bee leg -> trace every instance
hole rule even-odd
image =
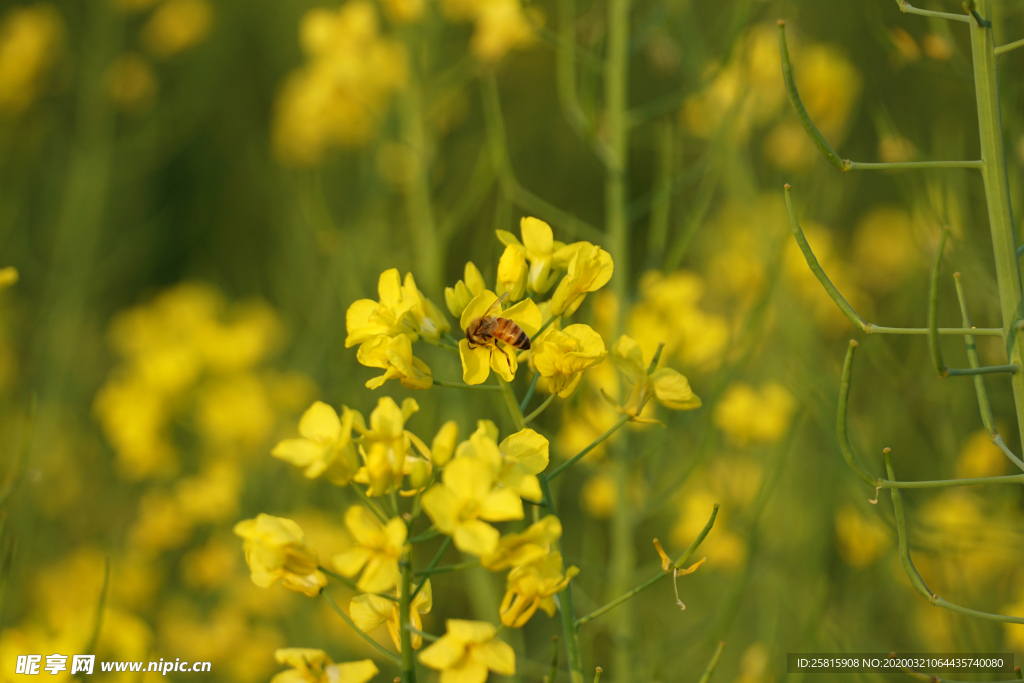
[[[500,352],[505,356],[508,363],[509,369],[511,373],[512,371],[511,360],[509,354],[496,343],[495,341],[494,348]]]

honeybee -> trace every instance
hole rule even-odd
[[[511,369],[511,361],[508,353],[497,344],[499,340],[515,348],[522,350],[527,350],[531,349],[529,337],[520,327],[510,320],[504,318],[492,316],[491,313],[497,309],[509,293],[505,292],[493,303],[483,315],[471,321],[464,332],[471,348],[478,346],[490,346],[505,355]]]

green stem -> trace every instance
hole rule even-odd
[[[450,536],[446,536],[440,547],[431,561],[426,570],[428,573],[433,571],[437,567],[445,552],[452,542],[452,538]],[[419,593],[427,581],[422,581],[413,592],[410,600],[413,600]]]
[[[552,393],[543,401],[541,405],[527,416],[523,420],[524,424],[528,424],[542,413],[557,396],[557,393]]]
[[[980,160],[945,160],[923,161],[893,162],[857,162],[846,160],[846,170],[901,170],[924,169],[969,169],[982,170],[985,164]]]
[[[593,442],[570,459],[560,465],[547,475],[548,480],[553,480],[603,442],[621,428],[628,421],[630,416],[626,415]]]
[[[537,332],[531,337],[531,341],[536,339],[553,323],[561,317],[559,316],[553,316],[546,320]]]
[[[387,524],[389,517],[382,512],[379,507],[366,493],[356,482],[350,482],[350,485],[365,506],[369,508],[371,511],[382,523]]]
[[[928,317],[929,339],[929,347],[935,367],[939,377],[946,377],[951,373],[945,364],[943,358],[937,330],[938,304],[938,292],[942,258],[949,233],[947,229],[943,228],[940,240],[932,267],[930,283]]]
[[[946,368],[946,372],[947,376],[966,376],[990,374],[1009,373],[1011,374],[1019,372],[1020,366],[1015,363],[1012,364],[980,367],[981,368],[953,368],[955,369]]]
[[[877,480],[873,477],[858,463],[851,446],[848,433],[847,418],[853,359],[857,345],[856,341],[851,340],[849,344],[843,367],[837,413],[837,436],[841,452],[849,467],[863,480],[871,486],[878,486]]]
[[[502,378],[498,377],[499,386],[503,392],[509,412],[517,430],[521,430],[525,428],[525,422],[522,412],[519,407],[519,404],[509,383]]]
[[[877,485],[884,489],[920,489],[953,487],[992,484],[1024,484],[1024,474],[1012,475],[946,480],[912,481],[900,481],[880,480]]]
[[[572,598],[571,585],[567,584],[565,588],[557,594],[567,655],[567,659],[572,683],[583,683],[584,679],[582,658],[580,647],[577,627],[575,621],[575,611]],[[541,486],[543,501],[549,511],[555,513],[549,478],[542,473],[538,478]],[[556,539],[552,544],[552,552],[561,552],[560,541]],[[561,569],[564,575],[564,557]]]
[[[938,334],[943,335],[972,336],[1003,336],[1005,331],[1000,328],[980,328],[966,327],[964,328],[938,328]],[[931,331],[927,328],[899,328],[878,326],[868,322],[864,333],[869,334],[918,335],[928,335]]]
[[[1005,45],[994,48],[994,53],[997,57],[1013,50],[1024,46],[1024,38]]]
[[[913,14],[922,16],[942,19],[966,23],[971,23],[967,14],[963,15],[927,10],[919,9],[912,6],[908,3],[901,0],[897,0],[901,12],[908,14]]]
[[[1019,617],[987,613],[960,606],[949,602],[930,591],[913,564],[909,549],[905,514],[900,490],[896,488],[890,490],[894,508],[900,557],[906,573],[915,589],[932,604],[965,615],[1005,623],[1024,624],[1024,617]],[[895,480],[889,449],[885,449],[886,468],[890,480]]]
[[[501,387],[494,385],[483,384],[477,385],[471,385],[459,382],[439,380],[435,378],[433,382],[434,385],[453,388],[490,391],[501,391]]]
[[[432,528],[412,538],[410,538],[408,542],[413,544],[423,542],[441,535],[441,532],[436,529]]]
[[[698,683],[709,683],[714,672],[717,667],[725,646],[725,641],[720,641],[717,646],[715,651],[702,677],[699,679]]]
[[[412,635],[409,628],[412,622],[410,617],[412,582],[413,574],[411,553],[407,551],[403,554],[402,563],[401,590],[399,608],[399,618],[402,626],[400,634],[402,669],[402,683],[415,683],[416,679],[415,661],[412,643]]]
[[[970,26],[975,87],[981,142],[981,157],[986,165],[982,172],[989,216],[1003,326],[1006,331],[1008,362],[1024,366],[1024,336],[1017,334],[1016,325],[1024,307],[1024,295],[1017,256],[1000,113],[996,58],[991,28],[972,22]],[[1019,430],[1024,439],[1024,373],[1016,372],[1011,378]],[[984,16],[991,17],[991,0],[978,0],[976,8]]]
[[[417,269],[424,281],[423,290],[437,294],[443,287],[442,247],[438,238],[432,203],[429,173],[431,150],[423,122],[421,96],[418,85],[413,80],[401,93],[398,98],[399,119],[402,139],[410,152],[412,178],[404,192],[406,215],[410,230],[410,236],[416,252]]]
[[[421,636],[425,640],[432,642],[439,640],[439,636],[427,633],[415,628],[410,624],[404,624],[403,628],[413,634]]]
[[[332,571],[321,565],[318,568],[321,572],[333,579],[340,582],[349,587],[355,590],[359,590],[356,582],[344,576]],[[380,593],[375,593],[375,595],[393,602],[399,602],[398,597]]]
[[[673,574],[673,570],[682,568],[707,536],[713,526],[719,510],[719,506],[716,502],[708,522],[703,529],[679,558],[673,564],[671,569],[662,571],[643,583],[591,613],[576,620],[575,624],[577,628],[582,625],[607,612],[651,586],[667,576]]]
[[[420,335],[419,339],[433,346],[444,349],[450,352],[459,353],[458,345],[452,346],[451,344],[436,340],[431,339],[428,337]]]
[[[396,665],[401,665],[402,661],[398,656],[385,648],[356,625],[352,620],[335,602],[326,591],[321,591],[321,594],[331,607],[356,633],[390,661]]]
[[[523,399],[520,403],[520,411],[523,412],[528,405],[534,393],[540,377],[540,373],[535,373],[525,394]]]
[[[543,683],[555,683],[558,670],[558,661],[559,657],[558,636],[552,636],[552,647],[551,666],[548,674],[544,679]]]
[[[428,568],[428,569],[415,572],[415,576],[427,576],[458,571],[475,567],[479,565],[479,559],[468,561],[452,565],[448,565],[437,567]]]

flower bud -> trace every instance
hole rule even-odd
[[[434,465],[439,466],[444,466],[451,458],[454,452],[458,438],[458,428],[455,421],[448,421],[441,428],[433,439],[431,450],[431,459]]]

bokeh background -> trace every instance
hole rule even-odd
[[[558,239],[603,242],[605,170],[587,137],[605,134],[602,73],[609,27],[606,1],[576,0],[572,23],[564,23],[567,0],[245,0],[3,0],[0,4],[0,265],[17,267],[21,279],[0,294],[0,444],[5,485],[0,552],[0,680],[13,680],[16,654],[84,653],[93,634],[107,557],[112,575],[96,649],[102,659],[209,659],[213,673],[170,676],[247,683],[270,680],[278,646],[323,647],[338,661],[375,656],[321,600],[252,585],[232,524],[262,511],[297,520],[323,558],[351,543],[341,520],[350,495],[270,457],[272,444],[295,433],[298,416],[315,398],[369,412],[380,395],[412,395],[390,385],[371,393],[362,384],[374,374],[344,347],[346,307],[374,294],[379,272],[397,266],[439,305],[470,259],[493,281],[501,248],[494,229],[515,231],[522,215],[548,220]],[[784,678],[785,653],[795,651],[1023,651],[1024,628],[974,620],[929,606],[909,586],[896,555],[891,502],[863,486],[839,457],[834,426],[840,364],[849,338],[861,338],[813,280],[790,236],[781,185],[789,181],[808,237],[826,271],[868,321],[895,326],[925,325],[928,269],[943,224],[952,229],[939,310],[945,325],[960,324],[950,273],[960,271],[976,325],[1001,325],[981,181],[968,171],[840,174],[817,155],[785,100],[775,20],[787,19],[798,84],[813,118],[841,155],[863,161],[978,157],[978,140],[966,29],[900,13],[891,0],[838,3],[810,0],[634,1],[630,32],[629,254],[616,265],[617,286],[590,297],[576,318],[608,331],[617,315],[648,351],[664,340],[666,362],[686,374],[705,405],[609,442],[558,482],[566,559],[583,570],[573,584],[579,611],[586,612],[659,570],[653,537],[676,555],[704,524],[714,501],[723,511],[700,553],[708,563],[679,583],[682,613],[667,581],[582,629],[585,659],[616,681],[696,681],[719,639],[727,643],[715,680],[767,683]],[[874,474],[882,474],[881,448],[891,446],[902,479],[1009,474],[1009,464],[983,433],[971,381],[935,378],[923,337],[861,339],[849,418],[855,447]],[[932,590],[954,602],[993,612],[1024,613],[1021,493],[1008,487],[907,493],[914,559]],[[617,381],[608,362],[537,421],[558,459],[575,453],[617,419],[597,390]],[[426,439],[450,418],[467,434],[481,417],[510,428],[499,397],[436,387],[414,394],[422,408],[408,427]],[[495,618],[501,580],[477,571],[436,577],[427,630],[440,633],[445,617]],[[1014,205],[1020,214],[1024,143],[1024,50],[1002,57],[1003,116]],[[559,622],[540,615],[514,637],[522,681],[540,681]],[[986,380],[1006,443],[1020,451],[1008,380]],[[1024,37],[1024,5],[995,0],[997,44]],[[576,109],[557,76],[565,35],[575,37]],[[437,378],[459,378],[457,362],[429,347],[423,354]],[[981,338],[982,362],[1005,363],[998,340]],[[950,365],[966,365],[962,341],[942,341]],[[928,8],[959,12],[958,2],[934,0]]]

